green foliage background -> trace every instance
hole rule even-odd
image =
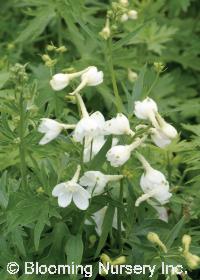
[[[78,70],[93,64],[103,71],[105,76],[104,83],[96,88],[88,88],[84,90],[84,96],[89,111],[101,110],[108,118],[116,115],[116,101],[113,93],[110,69],[111,53],[106,42],[98,35],[105,23],[106,12],[110,5],[109,1],[91,0],[9,0],[0,2],[0,32],[1,36],[0,49],[0,223],[0,280],[18,279],[23,280],[36,278],[19,274],[18,278],[10,277],[4,268],[9,261],[16,261],[20,264],[27,260],[57,264],[75,258],[79,262],[95,264],[98,260],[100,252],[106,252],[113,258],[121,254],[126,255],[130,263],[148,264],[157,263],[162,259],[167,263],[185,263],[178,249],[181,245],[181,238],[184,233],[190,234],[193,238],[192,252],[200,256],[200,192],[199,188],[200,180],[200,100],[199,96],[200,80],[200,42],[199,37],[200,25],[199,14],[200,4],[199,0],[130,0],[130,6],[139,12],[138,20],[121,23],[118,34],[113,39],[112,58],[120,95],[124,105],[124,113],[131,118],[132,127],[139,123],[133,116],[133,101],[144,97],[153,84],[150,94],[157,102],[161,112],[180,132],[180,141],[171,145],[163,151],[149,143],[145,149],[145,156],[151,161],[152,165],[166,174],[174,194],[168,207],[169,215],[169,224],[156,220],[156,214],[151,207],[145,204],[136,209],[133,204],[141,192],[139,186],[140,168],[134,156],[124,168],[131,176],[126,182],[125,191],[127,199],[124,205],[116,199],[116,194],[105,197],[101,196],[94,200],[87,213],[83,213],[70,206],[64,210],[59,208],[56,201],[51,196],[52,189],[58,182],[71,178],[81,152],[79,146],[72,143],[67,134],[45,146],[39,146],[38,142],[41,135],[36,131],[41,117],[50,117],[68,123],[78,121],[76,105],[64,99],[66,91],[54,92],[49,85],[51,74],[49,70],[44,64],[41,57],[46,51],[46,47],[51,41],[57,46],[64,45],[68,48],[67,52],[57,56],[58,62],[53,69],[53,74],[72,67]],[[109,205],[101,238],[91,245],[90,236],[95,234],[93,227],[86,227],[81,223],[84,215],[89,216],[104,205]],[[24,88],[23,101],[21,100],[9,70],[16,63],[27,64],[26,68],[28,73],[29,79]],[[163,255],[148,242],[146,236],[149,231],[155,231],[168,246],[169,254]],[[113,230],[111,235],[111,222],[115,206],[119,211],[127,230],[124,235]],[[166,65],[167,69],[154,84],[156,74],[151,65],[156,61],[163,61]],[[140,74],[134,85],[128,80],[127,73],[128,67]],[[97,170],[105,170],[100,157],[93,163]],[[186,279],[199,279],[198,270],[191,273]],[[153,279],[165,279],[158,272]],[[129,279],[148,279],[148,276],[133,277]],[[24,171],[26,182],[20,179]],[[77,243],[83,250],[76,250]],[[23,132],[20,128],[24,119]],[[41,186],[44,192],[37,192]],[[23,143],[19,140],[23,133]],[[23,154],[26,160],[23,165]],[[72,83],[72,89],[77,85]]]

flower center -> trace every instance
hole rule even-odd
[[[69,183],[69,185],[68,183],[66,187],[67,189],[67,190],[73,193],[77,191],[76,185],[73,183]]]

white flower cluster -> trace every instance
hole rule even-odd
[[[157,105],[154,100],[148,97],[142,101],[139,101],[135,102],[135,108],[134,112],[137,118],[139,119],[146,120],[150,121],[153,127],[151,127],[149,131],[151,135],[152,140],[158,147],[162,148],[170,144],[172,140],[176,138],[178,134],[176,129],[170,124],[165,121],[164,118],[162,118],[158,112],[158,108]]]
[[[138,17],[138,12],[136,10],[130,9],[132,10],[128,9],[127,10],[124,14],[123,13],[120,19],[121,22],[124,22],[128,20],[136,20]],[[127,7],[128,7],[129,3],[128,0],[119,0],[119,2],[122,6]]]
[[[169,184],[165,177],[161,172],[157,170],[152,168],[151,166],[141,154],[137,153],[138,158],[142,164],[145,171],[141,177],[140,181],[140,185],[144,193],[144,194],[137,199],[134,206],[139,207],[140,203],[146,200],[150,203],[149,204],[153,206],[158,213],[159,217],[163,220],[167,222],[168,218],[166,209],[161,206],[169,202],[169,200],[172,195],[169,191]],[[152,198],[159,203],[159,205],[150,199]]]
[[[112,147],[106,152],[106,158],[112,167],[119,167],[126,163],[137,148],[142,146],[150,133],[153,142],[158,146],[162,148],[171,143],[172,139],[177,138],[177,132],[175,128],[164,120],[158,112],[157,103],[148,97],[142,101],[135,102],[134,112],[137,118],[149,121],[153,127],[148,128],[146,125],[140,125],[135,129],[145,128],[145,133],[140,137],[136,137],[134,132],[131,128],[128,118],[124,114],[119,113],[110,120],[106,120],[101,112],[97,111],[89,114],[82,98],[79,92],[86,86],[95,86],[103,83],[103,72],[98,70],[95,66],[91,66],[81,71],[73,74],[57,74],[53,76],[50,82],[51,87],[55,90],[61,90],[69,84],[70,80],[75,78],[80,77],[81,81],[79,85],[71,94],[75,95],[79,107],[81,112],[81,119],[75,124],[64,124],[48,118],[43,118],[39,127],[38,131],[44,134],[43,138],[39,142],[40,145],[44,145],[55,139],[63,130],[73,129],[72,136],[73,141],[77,142],[83,145],[83,162],[89,162],[101,149],[105,143],[108,135],[113,135]],[[98,171],[91,170],[84,173],[79,180],[81,169],[78,164],[77,170],[71,180],[56,185],[53,190],[52,195],[58,198],[58,203],[60,207],[66,207],[73,201],[76,206],[82,210],[86,210],[89,205],[89,201],[92,196],[103,194],[108,183],[121,180],[124,175],[108,175]],[[141,178],[140,183],[141,188],[144,194],[137,199],[135,205],[137,208],[145,199],[158,212],[159,218],[167,222],[167,210],[162,206],[169,202],[171,195],[169,188],[169,184],[165,177],[160,171],[153,169],[142,155],[137,152],[135,152],[145,171]],[[106,207],[93,214],[99,222],[96,229],[99,234],[101,230],[102,218],[104,216]],[[119,139],[116,137],[122,135],[126,135],[133,138],[131,144],[118,144]]]
[[[109,10],[107,12],[105,25],[99,33],[99,34],[103,39],[107,40],[110,38],[112,38],[112,31],[117,30],[118,21],[121,23],[125,22],[129,20],[137,20],[138,18],[138,13],[136,10],[128,8],[129,4],[129,1],[127,0],[119,0],[119,2],[112,2],[111,7],[113,7]]]

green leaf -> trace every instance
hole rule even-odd
[[[83,246],[82,235],[80,234],[76,234],[78,235],[71,235],[68,240],[66,245],[65,250],[67,257],[67,263],[70,265],[74,262],[75,265],[81,264],[83,253]],[[76,275],[69,275],[72,276],[69,278],[73,279],[76,279]]]
[[[8,195],[6,191],[6,188],[8,184],[8,180],[7,171],[5,171],[2,175],[2,177],[0,179],[0,205],[2,208],[6,208],[8,204]]]
[[[142,95],[144,86],[144,80],[145,74],[147,70],[147,65],[145,64],[142,68],[139,74],[139,76],[136,82],[135,83],[132,93],[132,96],[133,102],[139,100],[140,100],[142,99]]]
[[[113,219],[114,215],[115,207],[114,207],[111,205],[109,205],[106,211],[102,227],[102,233],[100,237],[95,255],[95,259],[100,254],[101,250],[104,246],[109,232],[112,228]]]
[[[39,247],[40,237],[46,223],[47,225],[48,221],[48,217],[49,209],[49,205],[44,205],[46,206],[43,210],[39,217],[39,219],[35,226],[34,231],[34,243],[36,251],[37,251]]]
[[[168,41],[172,40],[173,35],[177,32],[178,29],[174,27],[169,27],[166,25],[161,26],[157,24],[158,23],[154,21],[145,26],[145,27],[142,31],[142,32],[137,33],[134,39],[131,43],[145,43],[147,46],[148,50],[149,50],[158,54],[162,54],[162,51],[165,47],[164,43],[168,42]]]
[[[8,80],[9,78],[9,73],[7,72],[1,72],[0,75],[0,90]]]
[[[24,245],[23,236],[25,236],[26,235],[21,227],[17,227],[12,233],[12,236],[13,244],[15,244],[15,245],[18,249],[20,253],[24,256],[26,256],[26,250]]]
[[[31,42],[35,40],[44,30],[49,23],[55,15],[55,13],[52,7],[50,6],[46,6],[46,7],[37,12],[37,13],[36,17],[32,20],[31,20],[27,26],[21,33],[17,38],[15,42],[18,43],[25,42]]]
[[[168,236],[166,239],[165,243],[168,249],[169,248],[172,246],[172,245],[175,239],[178,237],[181,230],[185,223],[185,218],[184,215],[174,227],[173,227]]]
[[[100,169],[103,164],[105,161],[106,154],[109,149],[111,148],[112,142],[112,138],[110,135],[107,140],[97,155],[94,157],[92,161],[91,161],[89,166],[93,168],[93,170],[95,170]]]
[[[190,131],[198,136],[200,136],[200,125],[198,124],[194,125],[188,124],[182,124],[182,127],[187,130]]]
[[[125,45],[129,43],[130,40],[134,38],[137,34],[147,23],[147,22],[141,25],[133,31],[129,33],[123,37],[113,45],[113,51],[117,50]]]

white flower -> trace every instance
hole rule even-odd
[[[73,137],[76,142],[78,142],[83,143],[83,139],[86,137],[89,137],[94,138],[98,136],[102,133],[105,121],[104,116],[98,111],[89,116],[83,117],[77,124],[74,131]]]
[[[98,235],[101,236],[102,232],[102,227],[105,215],[107,208],[107,206],[104,207],[93,214],[92,217],[96,225],[96,227],[95,228]],[[117,210],[115,209],[114,217],[113,218],[112,227],[116,229],[118,229],[117,222]],[[121,228],[123,232],[125,230],[122,224],[121,223]],[[86,224],[91,224],[91,221],[90,223],[87,219]]]
[[[52,78],[50,82],[51,87],[56,91],[57,91],[64,89],[67,85],[68,87],[68,85],[70,81],[69,75],[68,74],[58,73],[59,74],[55,74]]]
[[[89,139],[86,139],[86,147],[88,142],[89,144],[95,137],[102,136],[103,129],[105,124],[105,120],[103,115],[98,111],[93,113],[94,114],[89,115],[86,108],[82,98],[77,92],[76,96],[79,103],[82,114],[82,118],[77,124],[73,133],[73,137],[76,142],[84,143],[83,142],[84,137]]]
[[[103,73],[102,71],[98,71],[97,67],[93,66],[91,66],[83,75],[82,73],[81,80],[84,81],[85,81],[86,85],[89,86],[95,86],[101,84],[103,81]]]
[[[120,19],[121,22],[126,22],[129,18],[127,13],[126,13],[122,14],[122,15]]]
[[[105,122],[104,133],[106,135],[114,134],[115,135],[120,135],[127,134],[133,136],[134,136],[135,133],[130,129],[130,126],[129,121],[127,117],[121,113],[118,113],[116,117],[109,120]]]
[[[84,149],[84,155],[83,160],[85,163],[88,162],[93,159],[95,155],[99,152],[105,143],[106,141],[104,137],[105,136],[96,136],[98,137],[90,138],[92,137],[87,137],[85,138]]]
[[[128,145],[118,145],[113,147],[107,152],[106,157],[107,159],[113,167],[117,167],[122,165],[127,161],[128,161],[131,155],[131,152],[143,143],[146,138],[146,136],[142,138],[137,138],[132,144]]]
[[[137,199],[135,205],[138,206],[142,202],[150,198],[154,198],[156,200],[162,205],[166,204],[169,200],[172,195],[169,191],[169,184],[164,175],[160,171],[153,169],[143,156],[138,153],[137,154],[138,158],[142,164],[145,171],[141,177],[140,181],[140,185],[144,193],[144,195],[143,195]]]
[[[138,17],[138,12],[135,10],[129,10],[128,13],[128,18],[134,20],[136,20]]]
[[[112,139],[112,147],[116,146],[118,144],[119,140],[118,138],[114,137]]]
[[[54,139],[60,134],[63,129],[72,129],[76,126],[75,125],[71,125],[63,124],[51,119],[47,118],[41,118],[42,121],[38,128],[38,131],[45,134],[43,138],[40,140],[39,144],[42,145],[46,144]]]
[[[66,87],[67,87],[71,80],[77,77],[78,77],[86,71],[89,69],[87,68],[81,71],[69,74],[65,74],[61,73],[55,74],[50,81],[50,84],[53,90],[58,91],[64,89]]]
[[[151,134],[151,138],[152,140],[158,147],[163,148],[171,143],[171,139],[170,139],[159,129],[155,128],[151,128],[150,130]]]
[[[113,147],[107,152],[106,157],[108,161],[109,161],[112,166],[117,167],[122,165],[127,161],[128,161],[131,155],[131,149],[129,145],[118,145]]]
[[[78,208],[82,210],[86,210],[88,208],[89,204],[89,198],[91,197],[87,190],[85,190],[82,186],[77,183],[79,178],[80,172],[80,166],[78,166],[76,171],[72,179],[69,181],[61,183],[55,186],[52,192],[53,197],[58,197],[58,202],[59,206],[64,208],[66,207],[73,201]]]
[[[176,129],[170,124],[168,123],[157,113],[156,115],[156,119],[158,123],[159,127],[157,128],[152,128],[150,129],[152,141],[159,147],[163,148],[171,143],[172,139],[176,138],[178,134]]]
[[[146,120],[150,120],[154,126],[154,127],[158,128],[159,126],[158,124],[155,116],[158,111],[157,105],[154,100],[148,97],[142,101],[136,101],[135,103],[135,107],[134,112],[137,118]]]
[[[156,118],[160,127],[160,129],[164,135],[165,134],[169,139],[173,139],[176,138],[178,134],[176,129],[170,124],[168,123],[157,113],[156,116]]]
[[[149,199],[147,202],[149,203],[147,204],[150,204],[156,211],[159,219],[163,221],[168,222],[168,214],[166,208],[162,206],[157,205],[155,202]]]
[[[165,222],[168,222],[168,215],[167,211],[165,207],[159,206],[154,205],[153,208],[157,211],[158,217],[159,219]]]
[[[104,190],[105,186],[110,182],[117,181],[123,178],[123,175],[106,175],[99,171],[88,171],[84,173],[84,174],[80,179],[80,181],[79,181],[82,186],[88,187],[87,190],[92,194],[97,195],[101,194]]]
[[[69,95],[73,95],[77,93],[86,86],[96,86],[102,83],[103,81],[103,73],[102,71],[98,71],[97,67],[93,66],[90,66],[87,71],[83,74],[81,76],[81,82],[77,88]]]
[[[92,137],[86,137],[84,143],[84,154],[83,159],[84,163],[88,162],[93,159],[95,155],[97,155],[99,151],[100,151],[104,144],[105,144],[106,140],[104,136],[98,136],[92,139],[90,138]],[[118,139],[117,138],[113,138],[112,141],[112,147],[118,144]]]

